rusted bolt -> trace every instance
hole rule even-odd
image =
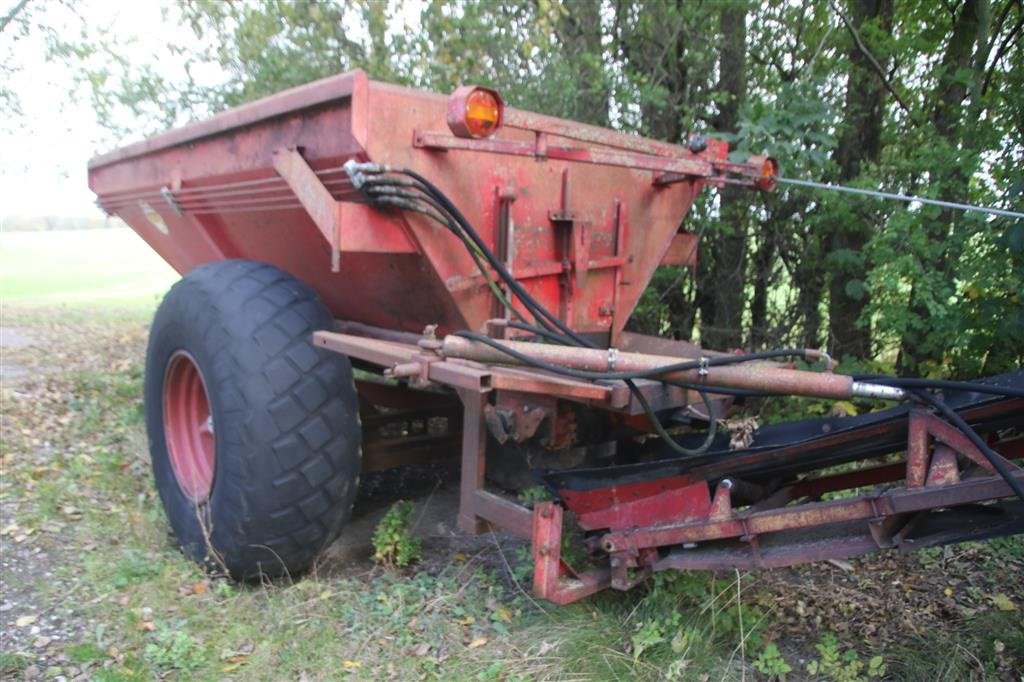
[[[546,506],[542,508],[541,513],[542,518],[550,518],[552,515],[552,510],[550,507]]]
[[[603,543],[603,546],[606,551],[610,552],[612,551],[614,547],[613,543],[609,540]]]
[[[544,546],[543,546],[538,550],[538,554],[543,557],[547,557],[550,553],[548,547]]]

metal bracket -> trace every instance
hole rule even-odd
[[[611,586],[611,576],[609,569],[597,569],[576,575],[561,558],[561,547],[563,512],[562,508],[553,502],[540,502],[533,509],[532,550],[534,561],[534,582],[533,589],[535,596],[560,604],[566,604],[583,598]]]
[[[297,148],[276,150],[273,155],[274,168],[281,175],[331,246],[331,272],[340,272],[340,202],[336,201],[329,191],[303,157]]]

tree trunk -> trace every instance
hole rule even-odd
[[[956,18],[940,64],[937,85],[932,97],[933,107],[931,121],[940,143],[950,152],[950,163],[932,170],[932,186],[937,188],[937,197],[949,201],[963,201],[970,175],[968,159],[974,154],[973,162],[977,162],[978,153],[964,137],[964,105],[970,92],[980,92],[980,81],[984,76],[984,63],[977,64],[988,56],[989,0],[966,0]],[[951,266],[947,252],[943,247],[930,263],[925,263],[932,276],[930,282],[914,282],[910,299],[909,314],[920,321],[919,330],[909,330],[901,340],[897,370],[901,373],[914,370],[922,361],[941,366],[946,343],[933,339],[929,312],[923,298],[928,297],[943,300],[953,294]],[[942,245],[949,244],[960,213],[945,209],[927,230],[930,243]],[[964,77],[968,72],[972,77],[968,81]]]
[[[601,3],[593,0],[564,0],[565,13],[559,21],[559,35],[567,54],[571,56],[579,79],[575,100],[575,110],[571,117],[575,120],[603,126],[610,124],[608,114],[610,93],[605,73],[602,42]]]
[[[880,157],[882,128],[885,112],[886,90],[883,80],[858,42],[862,42],[884,69],[886,61],[864,36],[862,30],[869,23],[891,35],[893,11],[891,0],[852,0],[852,10],[849,18],[851,39],[848,55],[851,64],[845,101],[846,123],[835,153],[835,160],[839,168],[839,183],[845,184],[858,177],[865,163],[877,163]],[[865,287],[866,269],[863,252],[875,226],[870,213],[854,224],[836,225],[830,241],[831,252],[848,251],[851,257],[842,261],[843,265],[834,268],[829,283],[829,336],[831,353],[838,358],[845,356],[865,358],[871,354],[871,330],[869,320],[862,319],[870,298]]]
[[[713,348],[735,348],[741,344],[747,252],[746,222],[750,197],[741,189],[728,185],[720,191],[721,205],[721,227],[708,245],[708,266],[700,283],[701,289],[702,343]],[[724,100],[714,121],[715,130],[721,132],[736,132],[740,107],[746,96],[746,27],[747,5],[745,1],[727,2],[723,0],[720,5],[719,20],[721,38],[718,88]]]

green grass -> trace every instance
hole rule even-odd
[[[91,230],[0,233],[0,300],[7,306],[48,306],[63,304],[151,309],[179,275],[129,228]]]
[[[1020,611],[996,611],[987,596],[1014,586],[1006,579],[985,587],[973,619],[896,643],[869,642],[847,634],[826,640],[816,625],[780,622],[779,584],[757,574],[660,574],[649,586],[624,594],[608,592],[566,607],[536,602],[473,556],[429,573],[414,566],[403,572],[325,566],[305,577],[263,585],[242,585],[209,580],[174,547],[150,475],[141,404],[142,364],[146,325],[160,295],[177,276],[130,231],[0,234],[0,282],[7,324],[23,325],[42,348],[12,350],[13,361],[44,371],[13,390],[4,386],[0,502],[17,502],[19,527],[36,531],[28,542],[53,543],[65,557],[52,580],[40,581],[38,592],[53,603],[71,603],[88,625],[80,636],[59,645],[70,666],[88,666],[91,680],[202,679],[441,679],[464,680],[586,679],[695,680],[768,679],[764,670],[793,669],[798,680],[809,662],[818,661],[819,679],[864,679],[874,658],[881,656],[896,679],[962,680],[972,675],[997,678],[1024,658]],[[996,578],[1018,571],[1024,545],[1018,537],[978,546],[967,560]],[[32,652],[0,651],[0,677],[17,675],[34,660]],[[862,579],[877,588],[891,579],[868,568]],[[922,577],[940,570],[930,564],[921,568]],[[504,558],[527,575],[513,554]],[[795,635],[808,641],[800,647],[789,644]]]

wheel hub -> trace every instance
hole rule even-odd
[[[215,461],[214,422],[202,376],[192,356],[184,350],[174,352],[168,363],[165,376],[163,402],[164,431],[171,465],[176,481],[183,494],[195,503],[205,502],[209,497],[214,477]]]

